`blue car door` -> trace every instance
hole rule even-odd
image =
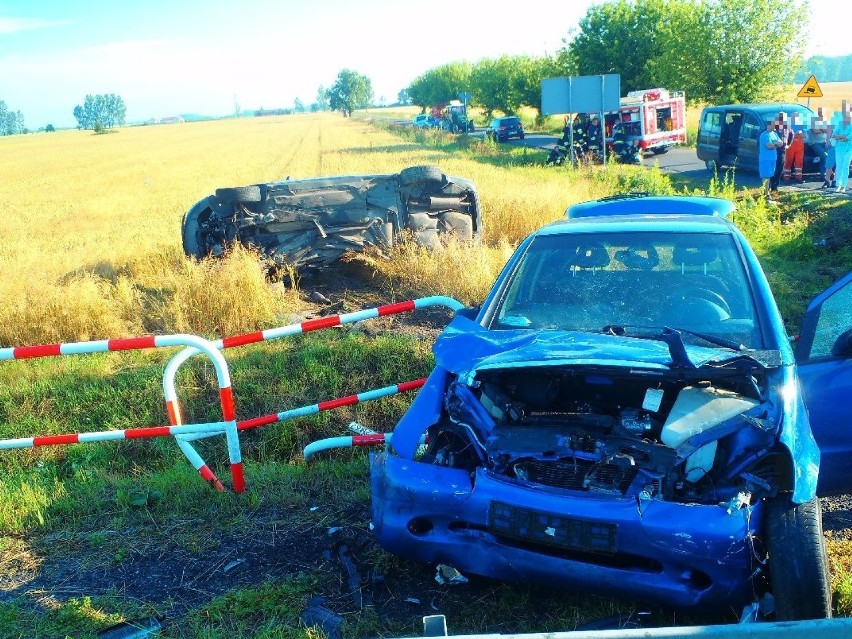
[[[808,307],[796,351],[798,374],[813,433],[821,453],[819,479],[817,493],[821,496],[836,494],[852,493],[852,273],[849,273],[814,299]]]

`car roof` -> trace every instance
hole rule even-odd
[[[704,111],[723,110],[752,110],[759,113],[769,113],[783,111],[811,111],[811,109],[805,105],[796,103],[745,103],[741,104],[720,105],[705,107]]]
[[[604,230],[609,232],[638,231],[651,231],[732,233],[732,225],[726,218],[736,207],[731,201],[720,198],[691,196],[651,196],[635,194],[626,194],[573,205],[566,210],[566,220],[554,222],[540,230],[538,234],[551,235],[592,232]]]

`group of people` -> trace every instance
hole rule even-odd
[[[562,165],[573,145],[574,158],[578,161],[594,162],[601,161],[605,142],[604,131],[600,119],[596,114],[589,117],[585,114],[577,114],[572,122],[566,122],[562,137],[555,146],[547,162],[548,165]],[[628,123],[618,123],[612,128],[613,144],[612,148],[616,161],[629,163],[638,161],[639,151],[629,140],[627,128]]]
[[[773,120],[768,121],[759,139],[759,173],[764,182],[765,198],[770,203],[774,203],[772,196],[782,182],[796,181],[802,183],[805,146],[809,147],[819,161],[823,188],[831,188],[840,193],[847,192],[852,156],[852,104],[843,100],[841,113],[836,113],[830,121],[824,116],[822,107],[818,108],[816,115],[809,123],[799,122],[795,114],[789,118],[782,112]]]

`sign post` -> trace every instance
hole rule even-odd
[[[812,74],[797,93],[797,97],[802,98],[807,98],[808,102],[807,106],[810,107],[810,97],[823,97],[823,93],[816,79],[815,75]]]

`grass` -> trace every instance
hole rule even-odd
[[[735,220],[755,244],[792,331],[809,297],[847,269],[852,257],[849,205],[816,196],[786,194],[778,210],[723,177],[705,186],[674,181],[656,169],[618,166],[558,169],[543,167],[545,152],[503,147],[474,139],[323,114],[120,129],[116,135],[98,136],[78,131],[0,138],[0,200],[7,204],[0,249],[0,345],[7,346],[182,332],[218,337],[289,324],[306,310],[298,281],[271,288],[253,253],[238,249],[222,262],[199,262],[183,258],[179,225],[186,208],[218,187],[324,174],[392,172],[417,164],[438,164],[447,173],[471,179],[478,186],[486,232],[479,249],[452,243],[432,255],[406,243],[397,247],[391,261],[362,254],[352,266],[389,301],[445,293],[472,305],[480,301],[517,243],[531,230],[561,217],[571,204],[616,192],[640,190],[656,193],[707,192],[739,201]],[[165,637],[317,637],[317,631],[300,626],[297,614],[317,591],[348,592],[340,570],[320,557],[327,528],[342,524],[370,565],[382,570],[387,590],[404,601],[409,583],[432,589],[432,574],[369,545],[365,456],[361,451],[338,452],[306,466],[300,452],[309,441],[342,433],[353,419],[382,431],[390,430],[411,396],[396,396],[261,428],[241,436],[250,490],[244,495],[214,493],[201,482],[170,439],[8,451],[0,453],[0,637],[85,637],[114,622],[163,612],[173,617]],[[385,317],[373,333],[349,327],[226,351],[240,419],[272,413],[426,375],[432,365],[430,341]],[[171,350],[4,362],[0,369],[0,438],[166,424],[160,380]],[[277,579],[229,585],[221,578],[190,602],[170,601],[126,591],[73,592],[63,588],[58,569],[72,565],[87,575],[140,568],[136,582],[151,574],[168,581],[171,559],[221,575],[220,554],[256,552],[253,545],[239,546],[234,536],[281,539],[281,530],[301,544],[284,554],[307,557],[299,570],[282,568]],[[571,629],[584,620],[634,609],[629,604],[520,586],[478,582],[460,596],[440,590],[433,597],[450,615],[453,632],[512,632]],[[218,420],[218,386],[210,366],[198,357],[181,369],[177,380],[183,413],[187,422]],[[345,637],[419,634],[416,620],[427,610],[396,605],[392,615],[374,608],[346,614]],[[839,613],[852,608],[848,542],[830,539]],[[197,448],[223,480],[229,478],[224,442],[217,438],[198,442]],[[358,296],[341,292],[342,312],[360,309]],[[477,600],[477,614],[470,615],[469,596]]]

